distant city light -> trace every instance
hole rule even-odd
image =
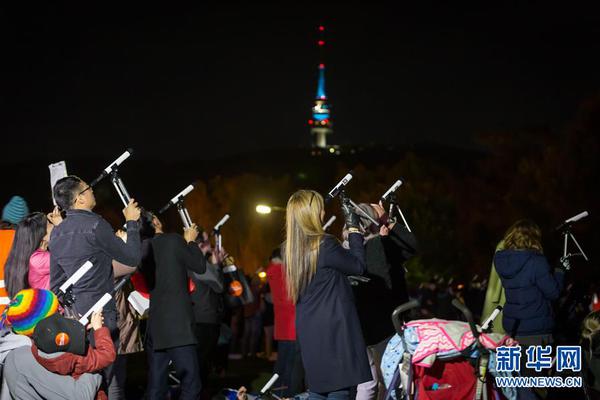
[[[325,43],[325,41],[321,40],[319,40],[318,43],[319,46],[323,46]]]
[[[334,152],[335,154],[335,148],[331,147],[329,150],[329,152],[333,154]]]
[[[320,65],[319,63],[319,69],[324,69],[325,68],[325,64],[321,63]]]
[[[325,29],[325,27],[323,26],[319,26],[319,31],[324,31]]]

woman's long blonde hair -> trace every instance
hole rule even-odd
[[[507,231],[503,240],[505,249],[518,250],[528,249],[537,251],[541,253],[543,252],[541,241],[541,231],[537,224],[530,220],[525,219],[515,222]]]
[[[286,211],[286,237],[284,254],[287,291],[290,298],[295,305],[300,294],[309,284],[316,271],[320,242],[324,233],[320,216],[324,207],[323,197],[317,192],[310,190],[300,190],[291,195],[288,201]]]

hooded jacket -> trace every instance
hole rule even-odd
[[[49,371],[61,375],[69,375],[78,380],[84,373],[97,373],[108,366],[116,360],[116,351],[111,338],[110,332],[106,326],[94,331],[95,348],[89,345],[85,356],[82,356],[66,352],[60,352],[49,354],[44,353],[39,350],[35,344],[32,344],[31,351],[36,361],[42,366]],[[102,400],[107,399],[106,393],[102,390],[99,390],[95,400]]]
[[[24,346],[15,349],[9,353],[5,360],[4,375],[8,390],[1,392],[2,396],[7,395],[9,399],[18,400],[93,400],[97,398],[98,389],[102,381],[101,375],[86,373],[75,379],[70,376],[63,376],[49,371],[37,362],[29,346]]]
[[[551,334],[554,327],[554,318],[551,301],[557,300],[563,287],[564,275],[561,269],[551,274],[550,267],[544,255],[538,252],[530,250],[503,250],[496,253],[494,259],[495,266],[505,291],[506,301],[503,313],[503,326],[506,332],[512,336],[525,336]]]

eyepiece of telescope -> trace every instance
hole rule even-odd
[[[584,211],[566,220],[557,227],[556,230],[560,230],[564,228],[569,226],[573,223],[578,221],[590,215],[588,211]]]
[[[128,149],[103,171],[107,174],[110,174],[113,170],[115,168],[121,165],[124,161],[130,157],[132,153],[132,149]]]
[[[86,326],[89,322],[90,315],[94,312],[96,312],[101,311],[104,307],[112,298],[112,297],[109,293],[105,293],[79,320],[79,321],[82,325]]]
[[[163,213],[173,205],[178,203],[180,201],[186,196],[194,189],[194,185],[190,185],[187,187],[171,199],[164,207],[159,210],[159,214]]]
[[[133,151],[130,147],[122,154],[112,163],[106,168],[104,170],[90,185],[92,187],[99,183],[103,178],[110,174],[126,160],[130,157]]]
[[[74,285],[93,267],[93,263],[88,260],[66,281],[64,283],[59,289],[59,292],[66,293],[69,288]]]
[[[223,225],[227,222],[230,217],[230,215],[229,214],[225,214],[221,220],[214,226],[213,230],[214,232],[218,232]]]
[[[399,179],[393,184],[381,198],[381,200],[386,201],[387,201],[388,197],[393,193],[401,186],[403,182]]]
[[[345,177],[341,179],[335,187],[330,191],[326,197],[326,202],[327,202],[336,197],[343,188],[352,180],[353,176],[352,177],[352,172],[349,172]]]
[[[326,231],[333,223],[336,219],[336,216],[334,215],[333,214],[323,226],[323,230]]]
[[[503,307],[499,305],[495,308],[491,314],[484,322],[481,326],[481,330],[484,331],[488,329],[493,321],[494,321],[501,311],[502,311]]]
[[[584,211],[570,218],[565,221],[567,223],[575,222],[588,216],[590,216],[589,215],[588,211]]]
[[[276,372],[271,378],[264,386],[260,391],[260,394],[263,395],[270,389],[277,380],[279,377],[279,376]]]

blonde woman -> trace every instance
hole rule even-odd
[[[544,345],[552,342],[552,333],[554,326],[554,317],[552,307],[552,301],[558,299],[563,286],[564,274],[561,269],[553,273],[543,252],[541,241],[541,230],[536,224],[529,220],[520,220],[510,227],[504,237],[504,250],[499,251],[495,254],[494,261],[495,266],[505,291],[506,302],[503,312],[503,319],[502,323],[506,333],[514,337],[523,345]]]
[[[334,399],[339,400],[349,399],[349,388],[372,379],[365,346],[354,302],[352,291],[346,275],[361,275],[366,268],[362,233],[359,228],[359,217],[350,211],[350,207],[344,202],[343,209],[349,232],[349,250],[344,249],[334,237],[325,234],[322,228],[324,202],[321,194],[310,190],[299,190],[289,198],[286,213],[286,232],[285,255],[287,289],[291,300],[296,304],[296,331],[305,371],[310,400]]]

